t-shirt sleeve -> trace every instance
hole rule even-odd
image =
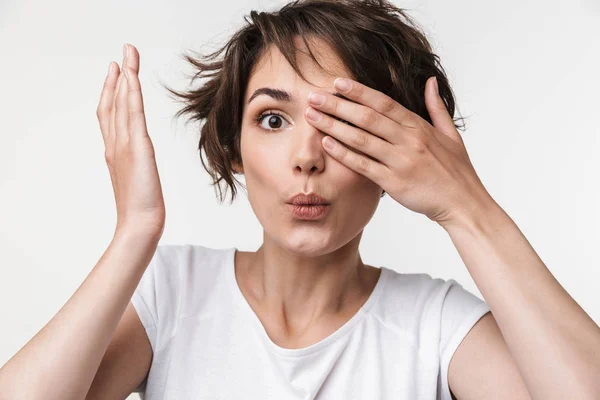
[[[131,301],[144,327],[151,345],[153,353],[160,351],[173,335],[175,330],[179,303],[179,288],[180,284],[178,270],[178,247],[171,245],[159,245],[156,250],[137,287],[132,296]]]
[[[488,304],[483,300],[465,289],[456,280],[450,279],[444,283],[445,294],[443,298],[443,302],[441,314],[440,347],[440,368],[441,400],[452,400],[448,380],[448,368],[452,357],[460,344],[467,334],[480,318],[490,311]]]

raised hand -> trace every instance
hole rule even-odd
[[[117,211],[117,231],[124,229],[138,233],[161,236],[164,228],[166,214],[162,190],[157,168],[154,149],[147,130],[140,82],[138,78],[139,66],[139,53],[133,45],[125,44],[123,51],[124,55],[122,72],[117,63],[111,62],[97,110],[97,115],[105,145],[105,157],[109,171],[115,196]]]
[[[471,162],[461,137],[438,92],[435,78],[430,78],[426,83],[425,100],[433,125],[381,92],[350,79],[334,80],[334,86],[346,99],[322,92],[309,94],[309,105],[305,114],[307,121],[326,134],[322,143],[326,151],[335,159],[350,169],[367,177],[378,185],[398,203],[415,212],[423,214],[443,227],[472,216],[497,205],[480,180]],[[353,124],[340,123],[340,118]],[[343,81],[349,84],[346,88],[342,87]]]

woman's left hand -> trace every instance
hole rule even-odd
[[[305,116],[308,122],[326,134],[322,143],[328,154],[347,167],[367,177],[378,185],[396,201],[412,211],[423,214],[443,226],[472,216],[494,202],[476,173],[468,155],[462,139],[437,90],[437,83],[433,77],[426,82],[425,101],[433,126],[418,115],[408,110],[388,96],[351,79],[336,79],[335,87],[347,100],[328,93],[318,92],[326,97],[321,105],[313,103],[310,94],[309,98],[312,108],[308,107]],[[318,121],[310,120],[309,113],[316,110],[322,111]],[[339,84],[341,80],[351,84],[349,91],[343,91]],[[330,141],[335,145],[330,149],[325,145]],[[338,119],[348,121],[355,126],[346,124]]]

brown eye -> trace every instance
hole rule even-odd
[[[267,120],[267,123],[270,128],[274,128],[276,129],[280,127],[281,125],[281,121],[280,123],[281,117],[272,115],[274,116],[270,116]]]
[[[282,129],[282,125],[285,120],[282,115],[275,112],[265,112],[257,117],[257,121],[262,129],[269,131],[277,130]]]

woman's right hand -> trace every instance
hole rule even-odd
[[[155,158],[154,148],[147,132],[141,88],[138,77],[139,67],[139,53],[134,46],[128,44],[124,45],[124,56],[122,72],[117,63],[111,63],[110,72],[106,78],[97,110],[97,115],[105,145],[105,157],[109,171],[115,196],[117,212],[117,232],[124,230],[161,237],[164,228],[166,215],[163,196]]]

